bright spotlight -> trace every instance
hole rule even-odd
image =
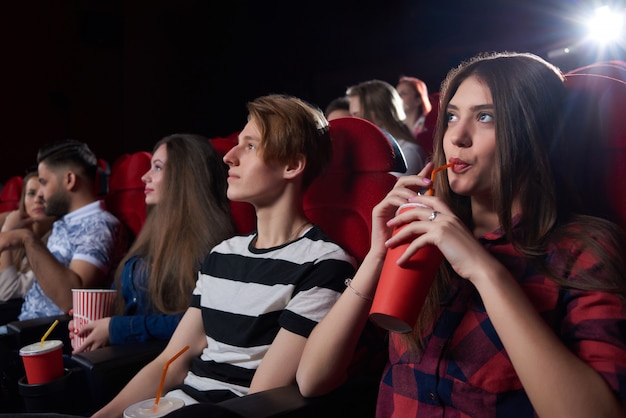
[[[620,39],[623,35],[622,34],[624,23],[624,16],[623,12],[619,12],[619,13],[611,11],[608,6],[603,6],[596,9],[594,17],[588,23],[590,37],[598,42],[605,43]]]

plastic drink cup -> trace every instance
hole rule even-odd
[[[118,291],[109,289],[72,289],[73,301],[73,314],[74,328],[79,330],[87,323],[99,319],[112,316],[114,312],[116,292]],[[80,337],[74,335],[72,339],[72,348],[75,349],[83,343],[86,336]]]
[[[155,405],[155,398],[153,398],[136,403],[128,407],[124,412],[124,418],[144,418],[148,417],[153,418],[161,417],[184,406],[184,402],[182,399],[170,397],[161,397],[158,405]]]
[[[379,281],[370,311],[370,319],[383,328],[393,332],[404,333],[411,331],[420,313],[426,298],[430,290],[443,256],[436,246],[428,245],[418,250],[402,268],[395,262],[405,251],[409,245],[408,243],[388,250],[384,262]],[[427,207],[420,204],[408,204],[400,206],[398,214],[418,206]],[[394,236],[402,227],[394,229]]]
[[[43,342],[38,342],[22,347],[19,352],[23,362],[26,374],[27,383],[31,385],[47,383],[62,377],[64,374],[64,369],[62,353],[63,342],[59,340],[46,340]]]

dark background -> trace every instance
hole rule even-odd
[[[482,51],[501,50],[530,51],[547,58],[548,51],[576,42],[583,35],[574,15],[592,8],[593,2],[566,0],[482,0],[290,1],[238,0],[214,1],[186,0],[36,0],[4,2],[0,14],[0,31],[2,50],[2,147],[0,153],[0,183],[34,165],[38,146],[63,138],[73,138],[88,142],[96,154],[112,163],[119,154],[150,149],[163,136],[176,132],[196,132],[210,137],[225,136],[244,127],[246,115],[245,102],[268,93],[291,93],[323,108],[331,99],[344,93],[347,86],[376,77],[394,84],[400,75],[414,75],[426,81],[431,92],[437,91],[447,71],[464,59]],[[599,59],[587,51],[573,58],[551,58],[565,71]]]

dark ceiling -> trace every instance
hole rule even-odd
[[[150,148],[161,136],[180,131],[197,132],[210,137],[223,136],[241,128],[245,121],[245,101],[270,93],[289,93],[324,107],[332,98],[343,94],[349,85],[377,77],[394,84],[400,75],[413,75],[425,79],[431,91],[437,90],[447,71],[464,59],[486,50],[512,50],[533,52],[545,57],[549,50],[569,44],[582,35],[572,16],[592,6],[589,2],[569,0],[395,0],[249,1],[169,0],[36,0],[4,3],[0,23],[3,51],[3,90],[9,109],[4,112],[6,141],[13,141],[14,151],[0,155],[0,182],[31,164],[40,144],[69,136],[89,143],[98,155],[111,160],[121,153]],[[585,62],[586,57],[557,62],[565,71]]]

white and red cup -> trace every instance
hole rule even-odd
[[[80,330],[86,324],[92,321],[103,318],[112,316],[114,312],[115,302],[117,291],[109,289],[72,289],[73,301],[73,314],[74,330]],[[82,345],[86,336],[80,337],[74,335],[72,339],[72,348],[75,349]]]
[[[388,250],[386,255],[370,312],[370,319],[383,328],[393,332],[406,333],[411,331],[420,313],[435,278],[443,257],[438,248],[432,245],[427,245],[418,250],[404,266],[400,266],[395,262],[405,251],[410,244],[407,243]],[[415,203],[399,206],[398,214],[414,208],[427,206]],[[392,231],[394,236],[404,225]]]
[[[153,398],[136,403],[126,408],[124,412],[124,418],[153,418],[162,417],[177,409],[182,408],[185,404],[182,399],[170,397],[163,397],[159,399],[159,404],[155,406],[155,398]]]
[[[64,369],[62,352],[63,342],[59,340],[45,340],[42,342],[38,342],[22,347],[19,352],[22,359],[26,374],[27,383],[31,385],[47,383],[57,379],[64,375]]]

